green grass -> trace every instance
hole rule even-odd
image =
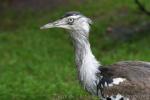
[[[6,12],[0,17],[1,21],[0,28],[0,100],[86,100],[97,99],[91,96],[83,90],[79,84],[77,77],[76,70],[74,62],[74,53],[70,41],[68,33],[62,29],[58,29],[42,30],[39,29],[40,26],[49,22],[49,20],[53,20],[57,19],[65,13],[66,11],[75,10],[79,11],[92,18],[94,22],[90,36],[90,40],[93,52],[101,63],[105,65],[124,60],[139,60],[150,61],[150,56],[149,58],[150,50],[150,35],[136,38],[134,38],[130,41],[114,41],[106,36],[106,30],[109,25],[123,24],[128,25],[134,25],[139,22],[150,20],[147,16],[140,14],[132,0],[127,0],[123,1],[119,0],[110,1],[104,0],[100,0],[96,2],[90,0],[85,4],[72,4],[68,7],[58,8],[55,10],[49,11],[29,12],[25,11],[18,14],[18,12],[10,11]],[[127,10],[127,16],[119,16],[120,13],[125,11],[123,10]],[[148,35],[150,32],[147,32]]]

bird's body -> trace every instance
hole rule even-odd
[[[60,20],[56,21],[53,23],[48,24],[42,27],[42,29],[45,28],[59,27],[67,29],[70,31],[70,35],[72,39],[75,51],[75,59],[79,77],[80,82],[85,89],[90,93],[94,95],[96,95],[104,99],[105,100],[150,100],[150,63],[148,62],[134,61],[133,62],[129,61],[124,61],[104,67],[97,61],[91,50],[89,40],[88,41],[90,26],[91,20],[88,18],[76,12],[70,12],[65,15],[65,17]]]
[[[150,63],[138,61],[123,61],[112,65],[108,66],[104,68],[101,68],[101,75],[106,78],[113,79],[119,77],[126,79],[124,81],[119,83],[120,84],[110,86],[111,83],[105,86],[104,84],[103,93],[105,98],[107,94],[108,96],[120,94],[125,97],[130,99],[131,100],[150,100]]]

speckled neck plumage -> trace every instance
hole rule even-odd
[[[96,94],[96,81],[98,80],[98,76],[97,78],[96,73],[99,73],[99,69],[97,69],[101,66],[100,65],[92,53],[90,46],[90,43],[89,43],[87,35],[89,33],[86,33],[82,31],[77,31],[77,30],[75,31],[71,31],[71,38],[72,36],[73,43],[75,50],[75,58],[77,69],[78,69],[79,79],[81,82],[81,83],[84,87],[85,88],[90,92],[93,94]]]

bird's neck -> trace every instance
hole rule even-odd
[[[96,59],[91,50],[87,35],[84,34],[87,34],[79,31],[73,31],[72,33],[71,31],[71,36],[73,40],[73,44],[75,49],[75,58],[76,64],[79,74],[79,78],[84,87],[88,90],[92,92],[92,91],[96,91],[94,90],[95,86],[94,86],[95,84],[95,80],[96,82],[97,78],[96,74],[99,73],[99,69],[98,69],[100,66],[99,62]]]

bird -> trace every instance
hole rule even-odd
[[[64,16],[57,20],[44,25],[39,29],[57,28],[61,28],[65,29],[69,32],[75,53],[75,62],[77,69],[79,82],[83,88],[84,89],[90,94],[96,96],[101,100],[150,100],[150,62],[146,61],[120,61],[110,65],[102,65],[96,58],[92,52],[90,45],[89,39],[91,24],[93,23],[92,20],[79,12],[75,11],[72,11],[65,13]]]

